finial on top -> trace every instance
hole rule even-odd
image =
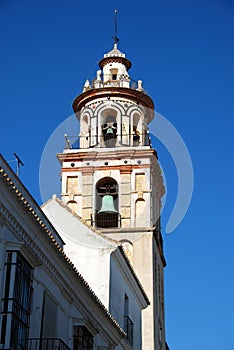
[[[116,8],[114,11],[114,36],[111,37],[114,39],[114,47],[117,48],[117,43],[119,42],[119,38],[117,36],[117,15],[118,11]]]

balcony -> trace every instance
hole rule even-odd
[[[31,339],[27,339],[26,342],[25,347],[19,346],[19,348],[17,350],[42,350],[72,350],[59,338],[41,338],[43,339],[37,338],[29,338]]]
[[[98,77],[92,81],[90,86],[86,86],[85,88],[94,88],[115,87],[126,87],[131,89],[138,90],[144,92],[144,90],[142,87],[142,81],[136,81],[128,76],[128,74],[101,74],[100,76],[96,76]]]
[[[148,131],[141,133],[137,132],[129,133],[125,135],[121,134],[116,134],[116,138],[111,140],[104,141],[103,136],[101,135],[91,133],[91,131],[86,132],[88,133],[77,136],[64,134],[65,144],[64,149],[83,149],[95,147],[98,148],[112,148],[129,147],[150,146],[152,149],[152,144],[150,135]]]

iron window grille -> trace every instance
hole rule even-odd
[[[88,330],[85,326],[74,326],[73,345],[73,350],[93,350],[93,336]]]
[[[5,344],[6,340],[6,328],[9,323],[11,324],[10,347],[11,349],[24,350],[26,349],[26,337],[27,339],[30,323],[31,308],[33,291],[32,285],[33,281],[33,269],[19,252],[12,251],[7,253],[5,281],[5,288],[3,301],[2,331],[1,332],[1,344]],[[14,283],[13,293],[11,293],[11,283]]]
[[[127,339],[131,346],[132,344],[133,346],[133,337],[134,325],[132,321],[128,316],[124,316],[124,329],[127,335]]]

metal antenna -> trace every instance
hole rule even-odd
[[[21,160],[16,153],[13,153],[16,158],[17,162],[17,168],[16,175],[19,176],[20,167],[21,165],[24,166],[23,162]]]
[[[114,11],[114,36],[111,37],[114,39],[114,44],[117,44],[119,42],[119,38],[117,36],[117,15],[118,11],[116,8]]]

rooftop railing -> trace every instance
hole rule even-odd
[[[126,74],[100,74],[102,75],[97,75],[97,78],[92,81],[90,85],[86,85],[85,88],[89,89],[90,88],[95,88],[116,87],[123,87],[130,88],[136,90],[138,90],[144,92],[144,90],[142,87],[142,82],[141,80],[137,81],[131,78]]]

